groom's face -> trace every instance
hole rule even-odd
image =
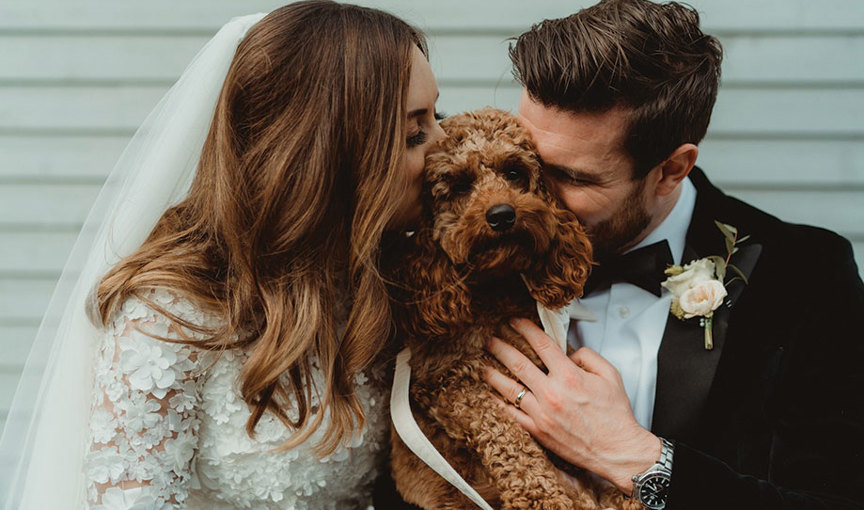
[[[615,109],[602,113],[570,113],[547,107],[534,101],[523,91],[519,109],[519,121],[530,131],[544,165],[543,170],[548,186],[581,221],[590,235],[598,259],[629,247],[637,242],[651,220],[646,204],[645,179],[633,179],[634,163],[623,147],[626,130],[626,111]]]

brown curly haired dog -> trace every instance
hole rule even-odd
[[[508,112],[488,108],[451,117],[440,124],[448,134],[439,151],[428,158],[424,198],[424,224],[418,229],[393,276],[401,288],[402,309],[396,313],[402,334],[411,350],[412,381],[410,391],[412,411],[422,431],[449,462],[492,507],[506,509],[589,509],[626,506],[623,496],[615,488],[597,489],[587,476],[579,477],[585,490],[578,490],[564,481],[540,445],[499,407],[492,389],[481,378],[481,366],[490,365],[507,374],[507,370],[483,349],[486,342],[493,334],[511,343],[540,366],[541,362],[525,340],[506,324],[510,316],[533,317],[538,324],[535,299],[550,309],[561,308],[580,295],[591,264],[591,246],[573,214],[555,205],[540,179],[540,162],[528,135]],[[416,457],[393,431],[391,465],[397,489],[405,500],[427,509],[476,508],[474,504]]]

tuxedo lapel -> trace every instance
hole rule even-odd
[[[704,330],[700,325],[698,319],[682,321],[669,313],[658,354],[657,365],[657,379],[652,428],[653,433],[665,437],[687,441],[687,431],[694,431],[704,400],[708,393],[725,340],[723,336],[714,338],[714,349],[710,351],[704,350]],[[701,258],[688,243],[685,247],[682,263]]]
[[[704,349],[704,329],[698,318],[682,321],[669,314],[658,354],[657,379],[652,429],[657,435],[687,441],[694,437],[726,342],[726,333],[732,308],[747,285],[739,280],[729,284],[727,299],[714,313],[713,330],[714,347],[711,351]],[[712,186],[698,169],[694,169],[692,179],[697,189],[697,202],[688,232],[681,264],[712,255],[722,255],[726,253],[725,242],[722,234],[715,224],[715,220],[723,221],[723,203],[726,197],[718,190]],[[761,246],[754,240],[748,240],[729,261],[749,277],[755,267],[761,252]]]
[[[716,310],[714,314],[713,329],[714,335],[715,349],[718,341],[723,345],[732,309],[746,287],[746,283],[739,279],[728,284],[727,289],[728,295],[721,307]],[[742,245],[737,253],[732,256],[730,263],[736,266],[748,279],[755,268],[762,251],[762,245],[755,243]]]

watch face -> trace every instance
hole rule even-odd
[[[649,476],[644,480],[639,488],[638,498],[648,508],[654,510],[659,510],[665,508],[666,498],[670,482],[668,476],[661,474],[655,474]]]

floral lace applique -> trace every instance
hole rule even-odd
[[[195,411],[200,400],[198,363],[201,352],[187,344],[167,342],[152,337],[181,338],[166,317],[154,311],[139,299],[129,298],[104,332],[95,366],[95,388],[90,423],[90,448],[85,460],[88,503],[95,509],[162,509],[182,505],[186,498],[191,478],[190,464],[197,444],[198,417]],[[203,315],[177,297],[165,291],[151,291],[149,299],[190,321],[202,321]]]
[[[236,386],[247,353],[228,350],[218,357],[182,343],[164,342],[144,333],[175,339],[180,338],[167,318],[136,298],[129,298],[105,332],[95,366],[96,388],[90,423],[91,446],[86,459],[87,494],[92,509],[109,510],[254,508],[259,509],[365,509],[370,503],[372,485],[385,459],[389,426],[387,402],[389,387],[386,365],[379,363],[355,378],[356,391],[367,415],[366,427],[356,432],[348,444],[326,457],[318,458],[312,449],[326,429],[327,419],[308,441],[288,451],[275,451],[292,433],[271,413],[265,413],[257,426],[254,440],[246,434],[245,426],[250,414]],[[185,300],[165,290],[155,290],[147,297],[159,306],[185,320],[206,327],[215,326],[217,319],[206,315]],[[323,377],[315,359],[311,359],[315,384],[323,388]],[[296,417],[296,409],[287,409],[289,416]],[[198,334],[184,330],[186,335],[201,338]]]

